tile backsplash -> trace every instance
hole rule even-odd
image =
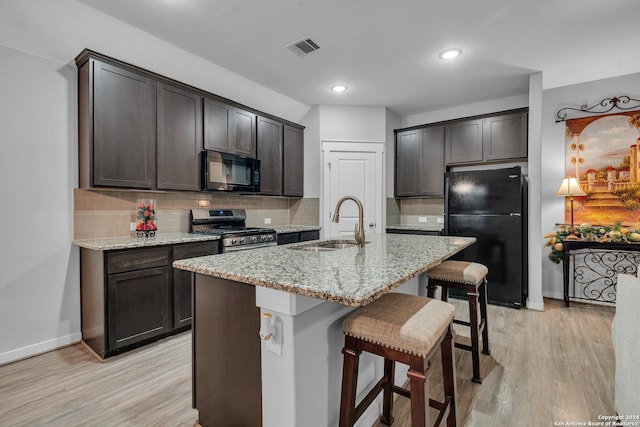
[[[387,224],[391,225],[396,224],[404,224],[411,225],[415,224],[432,225],[438,224],[438,218],[444,218],[444,199],[417,199],[388,199],[387,204]],[[420,222],[421,217],[427,220],[425,222]],[[395,205],[399,206],[396,209]]]
[[[74,189],[74,239],[131,236],[130,224],[136,221],[136,199],[151,198],[156,200],[156,216],[159,233],[187,232],[189,224],[189,209],[201,207],[222,208],[244,208],[247,212],[247,226],[264,226],[266,218],[270,219],[270,225],[311,225],[316,227],[319,223],[318,212],[319,198],[291,199],[283,197],[252,196],[221,193],[160,192]]]

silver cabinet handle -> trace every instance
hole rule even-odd
[[[370,227],[375,227],[376,223],[372,222],[370,223],[369,224]]]

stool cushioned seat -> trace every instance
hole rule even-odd
[[[476,285],[484,279],[488,273],[488,268],[484,265],[478,263],[463,261],[448,260],[428,270],[428,277],[431,279]]]
[[[345,335],[351,336],[406,353],[425,358],[437,344],[441,337],[453,320],[455,309],[451,304],[438,300],[397,293],[388,293],[371,303],[351,313],[344,321],[343,328]]]

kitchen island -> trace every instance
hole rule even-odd
[[[175,261],[173,267],[195,272],[193,330],[194,405],[199,411],[199,423],[205,427],[216,425],[275,426],[337,426],[342,367],[342,320],[355,307],[362,306],[391,291],[425,294],[425,285],[419,285],[418,275],[475,242],[474,238],[377,234],[370,234],[364,248],[353,247],[331,250],[314,250],[317,241]],[[376,381],[383,367],[377,358],[362,356],[359,383],[363,388]],[[370,425],[379,412],[378,405],[372,405],[361,419],[362,425]],[[264,340],[260,340],[261,314],[270,314],[262,323]],[[402,369],[398,369],[398,377],[402,376]]]

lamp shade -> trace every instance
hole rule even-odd
[[[568,178],[564,178],[560,187],[556,193],[557,196],[585,196],[586,194],[581,187],[575,177],[570,177]]]

